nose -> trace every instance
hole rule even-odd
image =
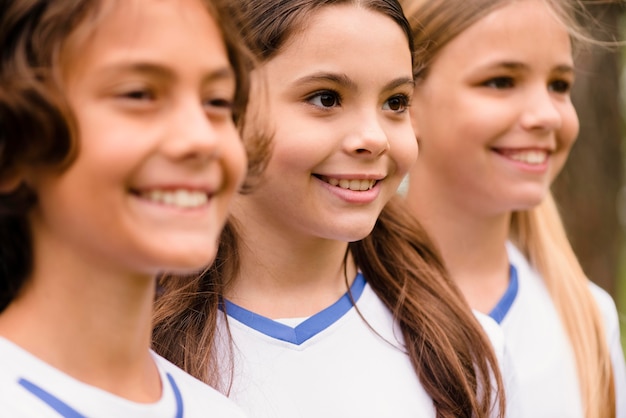
[[[565,99],[554,97],[554,93],[548,90],[547,86],[539,86],[530,90],[528,94],[528,100],[524,103],[525,107],[521,119],[521,123],[524,128],[529,130],[550,131],[558,130],[562,126],[563,116],[560,110],[558,101]]]
[[[390,146],[387,134],[385,130],[377,116],[374,112],[369,112],[357,117],[352,126],[354,131],[347,135],[344,145],[346,152],[366,157],[375,158],[381,156],[389,150]]]
[[[217,122],[208,117],[199,100],[189,99],[184,103],[180,103],[171,114],[170,126],[167,132],[167,138],[165,138],[164,151],[166,155],[170,158],[178,160],[197,160],[202,161],[214,158],[218,155],[219,149],[218,133],[215,124]]]

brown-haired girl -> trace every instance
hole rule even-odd
[[[264,87],[264,94],[252,97],[244,139],[271,131],[273,152],[262,178],[249,194],[237,196],[231,220],[222,237],[216,263],[191,284],[188,277],[164,277],[156,312],[155,349],[187,371],[227,392],[253,417],[289,418],[320,417],[483,417],[503,414],[497,363],[482,330],[457,288],[452,284],[424,232],[393,197],[400,182],[418,155],[408,111],[413,88],[411,31],[396,0],[343,1],[339,0],[240,0],[231,4],[242,13],[241,30],[260,63],[254,72],[253,86]],[[229,356],[233,367],[220,367]]]
[[[550,0],[403,0],[403,7],[412,24],[417,53],[416,87],[411,112],[421,152],[419,161],[411,171],[407,199],[411,209],[434,238],[452,275],[473,308],[489,314],[501,324],[518,390],[517,399],[524,417],[608,418],[626,416],[626,371],[619,338],[619,327],[615,306],[609,295],[587,280],[568,242],[548,187],[562,168],[578,132],[578,118],[569,96],[575,76],[572,41],[585,38],[574,20],[574,1]]]
[[[193,272],[212,260],[231,200],[244,177],[246,157],[235,123],[247,98],[245,59],[222,10],[214,1],[186,0],[131,0],[115,1],[73,0],[1,1],[0,6],[0,378],[0,415],[14,417],[243,417],[243,412],[224,396],[150,351],[152,310],[158,271]]]

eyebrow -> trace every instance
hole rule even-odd
[[[148,62],[130,62],[132,63],[113,64],[104,68],[103,71],[104,74],[131,73],[136,73],[154,76],[166,80],[173,80],[177,78],[174,72],[168,68],[162,65]],[[235,74],[233,69],[229,66],[223,66],[211,70],[203,77],[203,81],[206,82],[216,81],[224,79],[235,79]]]
[[[493,65],[488,65],[484,68],[503,68],[511,70],[515,70],[519,71],[521,70],[525,70],[529,67],[526,64],[518,62],[510,61],[502,61],[504,62],[499,62]],[[560,64],[551,70],[560,73],[574,73],[574,67],[570,65],[564,64]]]
[[[305,76],[294,81],[292,84],[297,85],[315,84],[321,82],[330,82],[341,86],[348,89],[357,90],[357,84],[345,74],[341,74],[322,72],[320,72]],[[401,86],[406,85],[412,88],[416,85],[413,77],[399,77],[386,84],[383,89],[385,91],[392,90]]]

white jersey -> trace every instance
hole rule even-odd
[[[222,329],[227,319],[233,340],[234,360],[233,380],[230,395],[252,418],[340,418],[348,417],[371,418],[392,417],[397,418],[436,417],[433,401],[422,386],[403,347],[403,338],[389,311],[359,273],[349,291],[359,310],[355,309],[348,293],[333,305],[296,325],[268,319],[226,301],[225,308],[228,316],[222,314],[220,322]]]
[[[491,314],[501,325],[504,332],[505,346],[513,367],[517,389],[514,393],[508,394],[508,400],[523,408],[522,416],[537,418],[584,418],[574,355],[566,333],[552,300],[542,279],[513,244],[507,243],[507,249],[511,266],[511,282],[504,296]],[[622,348],[620,343],[618,317],[614,302],[608,294],[590,282],[592,292],[604,317],[606,329],[615,375],[617,403],[617,418],[626,418],[626,370]]]
[[[243,411],[218,392],[187,374],[157,354],[152,353],[159,371],[163,388],[161,400],[148,404],[133,402],[81,382],[54,368],[8,340],[0,337],[0,416],[15,418],[68,418],[97,417],[167,418],[211,417],[222,418],[245,418]]]

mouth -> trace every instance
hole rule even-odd
[[[374,179],[347,179],[343,178],[341,179],[323,176],[314,175],[319,179],[333,186],[338,187],[349,190],[356,191],[365,191],[370,190],[377,184],[378,180]]]
[[[546,150],[511,150],[493,149],[498,153],[512,160],[520,162],[525,164],[532,165],[540,165],[545,164],[548,158],[550,153]]]
[[[206,191],[183,189],[166,189],[134,190],[131,191],[132,194],[151,202],[167,206],[188,209],[197,208],[207,204],[209,202],[210,196]]]

